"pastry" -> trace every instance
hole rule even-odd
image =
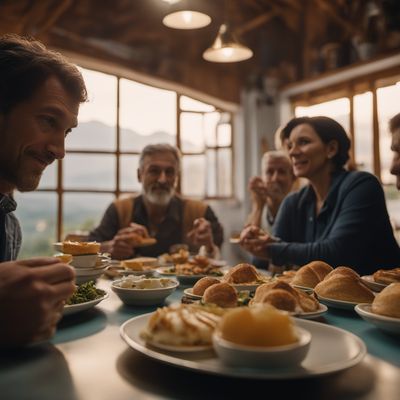
[[[372,303],[374,296],[373,292],[363,284],[359,278],[351,275],[344,275],[339,273],[323,280],[314,289],[315,293],[319,296],[332,299],[357,303]]]
[[[220,283],[220,280],[217,279],[212,277],[203,277],[196,282],[192,289],[192,293],[195,295],[203,296],[204,292],[209,286]]]
[[[222,281],[233,284],[250,283],[259,281],[260,277],[257,270],[253,265],[245,263],[241,263],[230,269],[224,277]]]
[[[325,279],[328,279],[332,277],[333,276],[340,275],[351,276],[356,278],[360,278],[359,274],[351,268],[343,266],[340,266],[336,268],[325,277]]]
[[[235,288],[229,284],[224,282],[216,284],[210,286],[205,290],[202,298],[204,303],[209,303],[217,305],[217,306],[225,308],[230,307],[236,307],[238,301],[237,292]]]
[[[100,250],[100,243],[96,242],[82,242],[68,241],[64,241],[62,244],[62,252],[66,254],[76,255],[80,255],[97,254]]]
[[[393,283],[400,282],[400,268],[396,268],[389,270],[385,270],[381,269],[377,271],[373,274],[373,277],[375,281],[376,282],[389,285],[389,284]]]
[[[128,259],[130,260],[125,260],[121,262],[121,266],[125,268],[130,269],[134,271],[143,271],[143,264],[135,259]]]
[[[152,343],[157,343],[169,345],[182,346],[211,345],[212,341],[212,335],[217,324],[220,320],[220,316],[212,308],[202,307],[198,307],[191,305],[178,304],[167,307],[159,308],[151,317],[146,327],[140,334],[143,339]]]
[[[310,312],[318,310],[319,304],[313,295],[309,295],[302,291],[291,286],[287,283],[283,281],[278,281],[276,282],[264,284],[259,286],[256,291],[253,299],[251,300],[250,305],[265,304],[267,303],[275,306],[276,308],[292,312]]]
[[[391,317],[400,318],[400,283],[392,283],[377,294],[372,304],[372,312],[377,314],[384,315]]]

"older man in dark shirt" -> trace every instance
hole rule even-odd
[[[137,255],[156,256],[168,251],[172,245],[185,243],[191,251],[198,251],[202,254],[212,257],[217,257],[223,240],[223,230],[212,209],[203,202],[192,200],[179,196],[175,193],[180,167],[180,155],[178,149],[168,144],[147,145],[142,152],[139,163],[138,179],[142,184],[142,195],[120,199],[111,204],[106,211],[99,226],[90,233],[89,240],[94,240],[102,242],[102,250],[111,253],[112,257],[118,259],[124,259]],[[135,242],[132,237],[139,236],[145,238],[152,237],[156,239],[156,243],[150,246],[137,248]]]

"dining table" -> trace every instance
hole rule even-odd
[[[356,365],[333,373],[289,379],[256,379],[227,376],[188,369],[183,366],[169,364],[131,348],[120,336],[120,326],[131,318],[155,311],[158,306],[125,306],[111,289],[111,280],[99,278],[96,285],[110,295],[97,305],[84,311],[63,317],[59,324],[55,335],[51,340],[22,348],[3,351],[0,357],[0,400],[24,399],[35,400],[83,400],[168,399],[243,399],[260,397],[266,398],[270,395],[286,398],[290,397],[313,399],[378,399],[391,400],[400,399],[400,336],[387,333],[364,321],[352,310],[340,310],[331,308],[322,316],[318,317],[317,322],[338,327],[353,333],[364,341],[368,354]],[[166,299],[164,306],[181,301],[184,287],[180,287]]]

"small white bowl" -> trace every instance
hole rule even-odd
[[[305,358],[309,349],[311,341],[311,333],[304,329],[296,326],[295,331],[300,341],[292,344],[282,346],[260,347],[240,345],[226,340],[222,338],[219,332],[214,332],[213,337],[213,346],[218,356],[224,364],[234,367],[247,368],[271,368],[294,367],[300,364]]]
[[[155,305],[160,304],[173,292],[174,292],[179,285],[178,281],[174,279],[169,279],[170,283],[167,287],[161,288],[149,289],[121,288],[118,284],[123,280],[117,280],[113,282],[111,286],[112,290],[116,293],[123,303],[129,305]]]
[[[72,260],[70,264],[74,267],[77,268],[90,268],[95,266],[98,258],[98,254],[91,254],[87,255],[74,255]]]

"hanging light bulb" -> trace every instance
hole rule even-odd
[[[196,29],[204,27],[211,23],[211,17],[204,13],[198,11],[194,11],[189,9],[183,9],[178,11],[173,12],[167,15],[163,19],[163,24],[170,28],[179,29]]]
[[[230,30],[227,24],[222,24],[220,28],[217,36],[212,46],[205,50],[203,54],[203,58],[208,61],[213,62],[225,63],[242,61],[251,58],[253,55],[253,51],[245,45],[241,44],[235,36]]]

